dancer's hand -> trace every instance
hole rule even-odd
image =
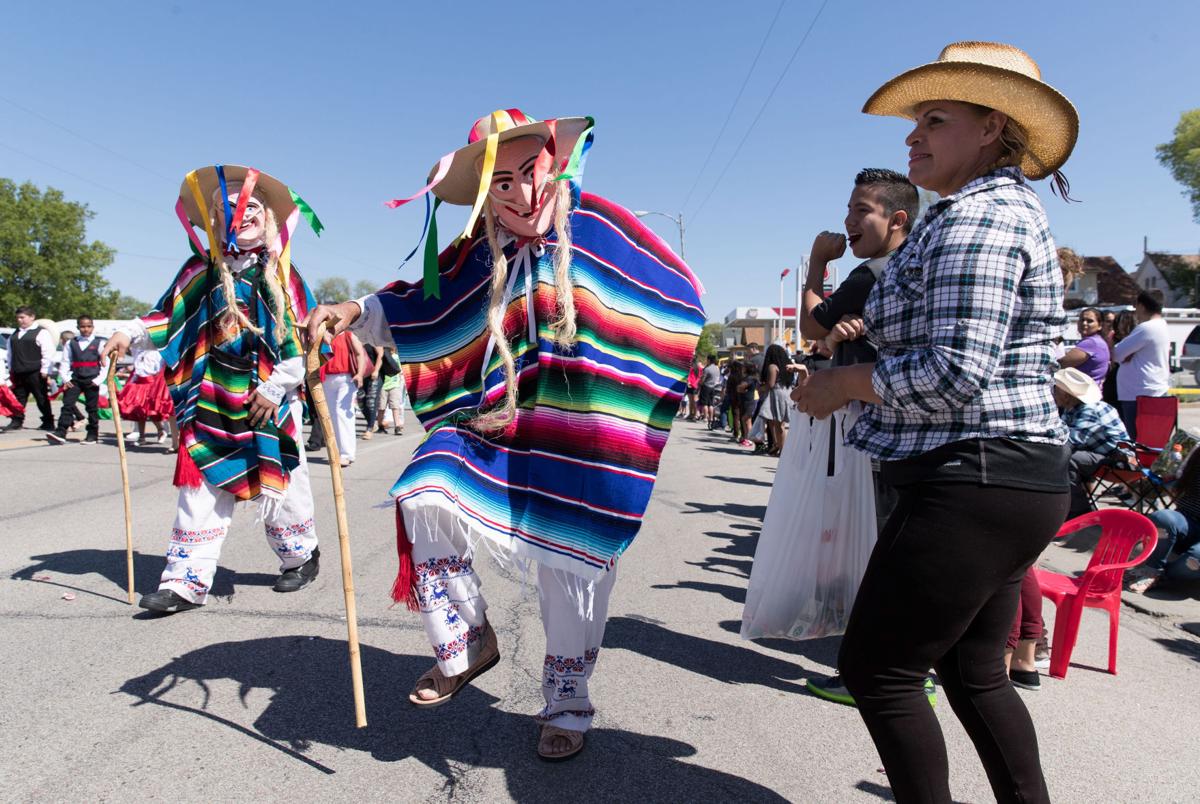
[[[123,358],[126,354],[130,345],[130,338],[126,333],[120,332],[116,332],[108,338],[101,353],[101,361],[115,357],[117,359]]]
[[[338,304],[322,304],[312,309],[302,325],[305,329],[305,345],[308,349],[316,341],[319,324],[326,322],[328,327],[324,339],[325,343],[330,343],[335,335],[339,334],[350,326],[360,316],[360,310],[356,302],[345,302]]]
[[[248,422],[250,426],[256,428],[264,424],[274,421],[279,406],[256,391],[248,402],[249,411]]]

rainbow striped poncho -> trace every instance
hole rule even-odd
[[[422,283],[396,282],[376,293],[399,353],[413,409],[429,433],[390,492],[404,510],[427,505],[451,509],[472,536],[486,538],[503,553],[592,579],[602,576],[637,536],[705,315],[700,302],[701,286],[683,261],[628,211],[599,197],[584,193],[571,215],[574,299],[577,312],[578,342],[567,351],[555,348],[550,323],[555,317],[553,234],[531,268],[528,292],[523,275],[517,277],[505,320],[519,375],[519,405],[515,422],[501,435],[481,435],[467,424],[472,416],[504,396],[502,361],[490,348],[485,316],[492,272],[489,245],[480,237],[443,252],[440,269],[441,298],[424,300]],[[405,599],[404,581],[398,581],[394,597]],[[403,577],[406,534],[399,545]],[[510,271],[522,270],[510,260]]]
[[[269,293],[260,278],[261,267],[251,267],[234,282],[239,306],[264,331],[262,338],[247,330],[223,331],[220,320],[227,306],[218,273],[206,258],[195,256],[187,261],[153,310],[141,319],[165,364],[165,374],[180,430],[182,447],[176,472],[176,485],[198,485],[195,468],[204,480],[243,501],[263,496],[281,500],[286,491],[289,473],[299,463],[298,433],[285,395],[274,421],[252,430],[247,423],[247,403],[258,385],[268,379],[277,362],[303,355],[293,324],[304,318],[315,300],[296,268],[280,278],[289,304],[282,322],[276,320]],[[284,333],[277,347],[276,331]]]

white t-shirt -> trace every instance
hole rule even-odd
[[[1151,319],[1138,325],[1125,339],[1116,344],[1113,350],[1113,358],[1119,365],[1117,376],[1117,394],[1120,401],[1134,402],[1138,396],[1165,396],[1169,389],[1169,335],[1167,323],[1161,317]]]

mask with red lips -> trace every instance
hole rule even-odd
[[[534,188],[534,165],[545,143],[538,136],[526,136],[503,142],[498,145],[492,180],[488,193],[489,204],[500,224],[506,229],[519,237],[534,238],[545,235],[553,224],[556,202],[555,184],[544,177],[541,188]]]

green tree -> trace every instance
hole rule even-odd
[[[42,191],[31,183],[18,184],[8,179],[0,179],[0,318],[8,319],[18,305],[33,306],[38,316],[58,320],[85,313],[98,317],[110,317],[118,296],[103,276],[103,269],[112,262],[114,250],[100,241],[86,241],[86,222],[95,214],[84,204],[66,200],[61,191],[51,188]]]
[[[718,322],[705,324],[699,338],[693,359],[705,362],[708,355],[717,353],[720,346],[720,338],[724,325]]]
[[[359,280],[354,287],[354,298],[358,298],[372,294],[381,286],[371,280]]]
[[[113,318],[125,320],[144,315],[151,310],[152,303],[143,301],[134,297],[124,294],[119,294],[113,306],[112,315]]]
[[[351,290],[349,282],[341,277],[327,277],[317,282],[313,287],[313,293],[319,303],[338,303],[351,298]]]
[[[1184,193],[1191,201],[1194,220],[1200,224],[1200,108],[1182,113],[1172,141],[1157,146],[1156,151],[1158,160],[1169,169],[1173,177],[1184,186]]]

